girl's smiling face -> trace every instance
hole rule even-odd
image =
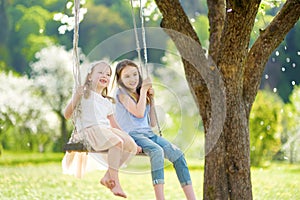
[[[133,92],[135,91],[139,83],[139,73],[137,68],[133,66],[127,65],[129,66],[124,67],[121,73],[121,74],[120,78],[125,87],[129,90]]]
[[[99,88],[97,89],[103,88],[101,89],[108,87],[109,83],[110,83],[111,73],[111,68],[105,64],[103,63],[99,63],[101,64],[98,64],[94,67],[90,76],[90,80],[92,81],[94,87],[92,88]]]

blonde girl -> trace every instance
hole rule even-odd
[[[110,65],[103,61],[99,61],[91,64],[86,77],[84,85],[78,88],[65,109],[64,115],[66,119],[71,118],[75,110],[76,106],[79,106],[75,122],[77,131],[72,134],[72,142],[82,142],[88,150],[95,152],[108,150],[107,158],[100,153],[93,156],[99,162],[103,164],[103,160],[108,165],[108,169],[103,177],[100,181],[100,183],[110,189],[114,195],[126,198],[127,197],[120,184],[118,173],[120,167],[139,151],[139,149],[131,137],[126,133],[121,131],[114,118],[113,111],[112,100],[113,99],[107,96],[107,88],[110,82],[112,71]],[[66,173],[72,173],[79,177],[91,166],[88,166],[90,162],[85,153],[69,153],[67,152],[63,160],[63,168]]]

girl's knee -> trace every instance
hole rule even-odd
[[[167,158],[172,162],[178,161],[182,161],[185,160],[184,155],[184,153],[177,147],[171,146],[165,149],[166,155]]]
[[[150,152],[150,156],[163,157],[164,157],[164,151],[161,147],[157,146],[157,147],[151,149]]]
[[[121,149],[123,149],[124,143],[124,141],[123,140],[119,140],[118,143],[115,144],[115,146]]]
[[[124,142],[124,150],[129,151],[127,152],[134,153],[134,155],[137,151],[137,145],[134,141],[133,139],[129,138],[127,139],[125,139]]]

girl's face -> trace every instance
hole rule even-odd
[[[102,63],[98,64],[93,68],[91,75],[90,73],[90,79],[92,82],[94,87],[99,88],[104,88],[108,87],[108,86],[110,82],[111,75],[111,71],[110,67]]]
[[[129,66],[124,67],[122,71],[121,70],[121,74],[120,78],[122,82],[127,89],[131,91],[135,91],[139,83],[139,72],[137,68],[133,66],[127,65]]]

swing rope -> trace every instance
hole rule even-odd
[[[75,89],[79,86],[81,85],[80,65],[78,49],[79,29],[79,14],[80,4],[80,0],[74,0],[74,23],[73,48],[73,75],[75,82]]]
[[[131,6],[131,13],[133,22],[135,37],[136,46],[136,50],[138,55],[139,65],[140,66],[142,66],[141,51],[139,40],[137,29],[137,25],[135,17],[134,9],[133,4],[133,0],[130,0]],[[143,69],[144,68],[140,67],[141,73],[142,75],[143,73]]]
[[[141,24],[142,34],[142,38],[144,50],[144,64],[146,71],[147,77],[149,77],[150,76],[149,71],[148,65],[146,64],[148,64],[147,47],[146,40],[146,36],[144,22],[144,9],[141,4],[142,3],[141,0],[140,1],[140,14]]]
[[[73,50],[72,54],[73,58],[73,70],[74,88],[74,92],[76,92],[77,88],[82,85],[81,84],[80,63],[80,62],[78,50],[79,30],[79,16],[80,4],[80,0],[74,0],[74,19],[73,40]],[[73,134],[77,132],[75,120],[76,121],[80,113],[80,106],[81,105],[77,104],[74,109],[72,117],[72,121],[74,129],[70,139],[68,143],[64,145],[63,150],[69,152],[73,151],[80,152],[87,152],[87,150],[83,144],[81,143],[73,143],[72,140]]]
[[[76,91],[79,86],[81,86],[81,81],[80,66],[80,62],[78,49],[79,31],[79,14],[80,4],[80,0],[74,0],[74,21],[73,40],[73,68],[74,88],[74,92]],[[72,121],[76,131],[75,121],[79,114],[80,110],[79,105],[76,105],[72,117]]]
[[[144,23],[144,7],[143,9],[141,0],[139,1],[140,9],[140,18],[141,22],[142,38],[143,45],[144,51],[144,66],[146,70],[146,74],[148,78],[150,75],[148,65],[147,45],[146,42],[146,33]],[[134,11],[133,0],[130,0],[131,5],[132,19],[134,28],[136,44],[137,45],[136,50],[138,54],[138,58],[140,63],[140,68],[142,76],[143,74],[143,68],[141,56],[141,52],[140,54],[141,49],[140,47],[138,33],[137,28]],[[161,129],[158,118],[157,112],[155,108],[155,102],[153,97],[151,97],[151,101],[152,101],[154,106],[153,106],[155,118],[158,130],[160,136],[162,136]]]

